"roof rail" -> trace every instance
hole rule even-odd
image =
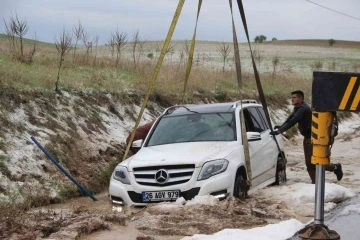
[[[175,110],[177,108],[181,107],[181,105],[177,105],[169,107],[164,110],[163,114],[168,114]]]
[[[244,100],[240,100],[235,102],[234,101],[233,108],[236,108],[240,103],[244,104],[249,103],[257,103],[257,101],[253,99],[242,99]]]
[[[182,107],[186,109],[187,111],[195,113],[199,113],[198,112],[190,110],[186,105],[174,105],[176,106],[172,106],[164,110],[163,115],[170,114],[175,110],[178,108],[181,108]]]

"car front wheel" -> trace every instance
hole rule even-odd
[[[244,179],[242,175],[238,175],[236,178],[234,186],[234,192],[233,196],[242,200],[246,199],[248,195],[247,194],[247,183]]]

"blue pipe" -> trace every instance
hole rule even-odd
[[[98,201],[93,195],[80,184],[76,181],[76,179],[69,174],[55,159],[50,153],[48,153],[46,149],[32,136],[31,138],[34,142],[45,154],[65,175],[85,194],[90,197],[93,201]]]

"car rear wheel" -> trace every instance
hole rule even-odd
[[[243,176],[239,174],[236,178],[234,186],[234,192],[233,196],[242,200],[246,199],[248,195],[247,194],[247,184],[246,180],[244,180]]]
[[[276,180],[274,184],[275,185],[279,185],[287,181],[286,172],[286,158],[285,160],[282,156],[278,156],[276,172]]]

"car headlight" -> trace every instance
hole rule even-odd
[[[122,166],[117,166],[114,171],[113,176],[114,179],[119,181],[124,184],[130,184],[128,172],[126,167]]]
[[[199,175],[198,180],[198,181],[203,180],[210,178],[210,177],[223,172],[226,170],[229,162],[228,161],[224,159],[219,159],[221,160],[217,160],[206,162],[203,166]]]

